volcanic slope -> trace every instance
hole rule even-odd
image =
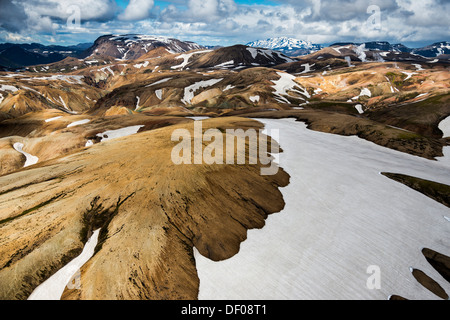
[[[104,142],[72,154],[51,160],[0,178],[0,244],[0,287],[1,299],[26,299],[36,287],[79,253],[93,230],[102,229],[94,255],[81,270],[81,290],[66,290],[63,299],[197,299],[198,282],[193,255],[194,246],[204,255],[215,261],[226,259],[238,252],[240,243],[246,239],[247,229],[262,228],[268,215],[281,210],[285,205],[278,187],[287,186],[289,177],[281,168],[275,176],[260,176],[261,165],[208,165],[176,166],[171,160],[172,148],[178,143],[170,141],[173,129],[188,129],[192,134],[194,121],[187,124],[172,126]],[[262,128],[260,123],[240,118],[203,120],[203,129]]]

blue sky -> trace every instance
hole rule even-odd
[[[439,41],[449,40],[450,30],[448,15],[450,11],[450,0],[303,0],[259,0],[255,1],[241,0],[48,0],[0,0],[0,42],[35,42],[66,45],[93,41],[98,37],[105,34],[116,34],[135,33],[166,36],[213,45],[230,45],[273,37],[286,36],[322,44],[330,44],[336,42],[356,42],[384,40],[416,47]]]

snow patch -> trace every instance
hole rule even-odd
[[[370,97],[372,96],[371,92],[368,88],[364,88],[360,91],[362,92],[357,96],[354,97],[350,100],[356,100],[363,96],[367,96]]]
[[[190,53],[184,54],[182,54],[176,57],[176,59],[181,59],[185,60],[181,64],[176,66],[172,66],[171,69],[181,69],[181,70],[185,68],[189,62],[189,60],[193,55],[198,54],[212,52],[212,50],[205,50],[201,51],[198,51]]]
[[[236,87],[232,85],[227,85],[227,87],[222,91],[224,92],[232,89]]]
[[[92,120],[88,119],[84,119],[82,120],[81,120],[73,122],[67,126],[67,128],[76,126],[88,123]]]
[[[94,251],[98,241],[100,229],[94,231],[90,239],[87,241],[81,254],[36,288],[28,298],[28,300],[60,300],[66,286],[68,285],[72,278],[90,258],[94,255]]]
[[[162,89],[158,89],[160,90],[156,90],[155,93],[158,99],[161,100],[162,100]]]
[[[278,72],[276,73],[280,76],[280,80],[272,80],[275,86],[272,86],[275,90],[274,94],[277,96],[277,100],[283,102],[281,103],[286,103],[290,104],[289,100],[288,100],[283,96],[289,96],[288,91],[296,92],[309,98],[311,97],[309,93],[297,83],[294,81],[296,77],[286,73]],[[293,88],[298,88],[303,91],[300,91]]]
[[[218,79],[212,79],[198,82],[193,84],[194,85],[189,86],[184,89],[184,97],[181,101],[185,104],[190,104],[192,99],[193,99],[195,93],[198,89],[207,87],[212,86],[218,83],[224,79],[222,78]]]
[[[63,117],[61,116],[56,116],[58,117],[49,118],[51,119],[47,119],[44,121],[48,123],[49,122],[51,122],[57,120]]]
[[[407,77],[407,78],[404,79],[404,81],[408,80],[409,79],[414,75],[418,73],[413,72],[411,73],[404,71],[401,72],[403,73],[408,76]]]
[[[448,117],[441,121],[438,126],[439,128],[443,133],[443,138],[447,138],[450,137],[450,116],[448,116]]]
[[[159,84],[164,83],[172,79],[172,77],[168,78],[157,81],[154,83],[148,85],[145,87],[149,87],[154,86]]]
[[[250,96],[249,98],[251,102],[255,103],[259,102],[260,98],[260,96],[258,95],[254,96]]]
[[[135,110],[133,111],[137,111],[138,110],[140,106],[139,107],[140,101],[140,97],[138,96],[136,96],[137,102],[136,103]]]
[[[225,62],[223,63],[215,66],[215,68],[220,68],[225,67],[223,68],[230,67],[232,66],[230,65],[234,65],[234,60],[229,60],[231,61]]]
[[[0,91],[8,91],[15,92],[19,90],[19,89],[11,85],[0,85]]]
[[[417,290],[417,282],[411,280],[408,265],[420,265],[428,275],[436,271],[430,266],[424,264],[420,249],[424,243],[442,253],[449,248],[443,239],[448,239],[448,223],[443,222],[443,215],[449,216],[441,204],[378,173],[381,172],[397,172],[443,183],[450,184],[450,165],[425,159],[382,147],[354,136],[347,137],[308,130],[306,124],[290,119],[275,120],[256,119],[265,124],[267,131],[277,130],[280,134],[278,140],[283,150],[279,163],[290,176],[290,185],[280,189],[286,204],[281,212],[270,215],[262,229],[249,230],[245,241],[241,243],[239,253],[224,261],[214,262],[203,256],[194,248],[194,256],[200,282],[198,300],[285,300],[320,300],[351,299],[374,300],[384,299],[388,293],[406,292],[411,300],[437,299],[434,295],[426,290]],[[367,290],[366,281],[371,274],[365,274],[368,266],[382,264],[382,290]],[[409,245],[405,246],[399,239],[408,239]],[[448,292],[450,284],[444,282],[444,289]],[[407,221],[407,227],[402,228],[398,225]]]
[[[36,164],[39,160],[39,158],[28,153],[24,151],[23,150],[24,144],[20,143],[15,143],[13,146],[14,149],[20,153],[21,153],[26,157],[26,161],[24,165],[24,167],[27,167]]]
[[[356,106],[355,104],[355,107],[359,113],[359,114],[363,114],[364,113],[363,106],[361,104],[357,104]]]
[[[138,69],[139,69],[143,67],[144,68],[145,68],[149,65],[149,61],[145,61],[144,63],[136,64],[133,66]]]
[[[145,125],[138,125],[134,126],[131,126],[114,130],[109,130],[102,133],[97,134],[97,136],[101,138],[101,142],[123,137],[131,135],[138,133],[138,131]]]

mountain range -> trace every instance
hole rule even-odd
[[[63,60],[68,57],[78,58],[82,59],[94,55],[106,56],[118,59],[130,60],[139,58],[153,49],[161,47],[172,53],[180,53],[192,50],[205,49],[217,49],[221,47],[203,46],[193,42],[158,36],[138,35],[128,34],[130,35],[107,35],[99,37],[94,43],[85,43],[69,46],[44,45],[36,43],[28,44],[20,44],[6,43],[0,44],[0,70],[17,69],[34,65],[47,64]],[[407,53],[430,58],[450,54],[450,42],[446,41],[436,43],[420,48],[409,48],[401,44],[393,44],[384,41],[353,43],[335,43],[329,47],[340,47],[348,45],[359,46],[364,45],[365,50],[392,52]],[[326,45],[314,44],[312,42],[285,37],[279,37],[256,41],[245,44],[249,47],[269,49],[280,52],[289,57],[300,57],[317,52],[327,47]]]

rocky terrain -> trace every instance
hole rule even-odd
[[[177,166],[169,159],[175,143],[170,138],[175,129],[193,130],[193,117],[209,117],[203,122],[203,129],[218,128],[225,135],[226,129],[262,129],[265,125],[253,119],[297,119],[314,132],[348,137],[355,136],[390,150],[436,164],[448,160],[445,151],[450,142],[445,123],[450,115],[450,62],[444,54],[432,57],[385,44],[338,44],[307,55],[292,57],[275,50],[241,45],[212,49],[206,49],[194,43],[159,37],[135,35],[117,36],[108,35],[98,39],[83,57],[70,57],[47,64],[37,64],[20,71],[0,73],[0,299],[27,299],[33,290],[79,254],[94,231],[100,229],[94,256],[81,268],[81,288],[64,290],[63,299],[196,299],[199,295],[199,278],[194,257],[195,250],[210,260],[223,261],[237,255],[249,229],[262,229],[268,216],[280,212],[286,205],[281,189],[289,184],[291,172],[282,168],[276,176],[260,176],[259,171],[263,164]],[[397,185],[399,181],[441,203],[448,204],[447,181],[412,181],[401,175],[393,175],[391,183]],[[445,274],[449,252],[439,252],[433,255],[427,251],[427,258],[439,256],[438,269]]]

